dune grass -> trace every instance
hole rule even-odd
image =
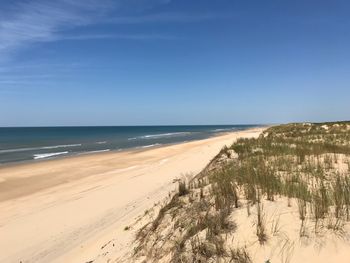
[[[255,206],[256,235],[257,241],[263,246],[269,239],[266,227],[266,219],[263,202],[274,202],[277,197],[286,197],[290,207],[293,199],[297,205],[300,223],[300,237],[306,236],[305,221],[313,222],[316,236],[324,228],[341,234],[345,223],[350,220],[350,122],[337,122],[333,123],[318,123],[290,124],[271,127],[266,130],[257,138],[237,140],[232,146],[223,148],[207,169],[197,176],[187,186],[184,182],[180,183],[178,192],[168,205],[161,209],[158,216],[147,230],[162,235],[167,232],[167,239],[150,240],[144,239],[140,241],[150,258],[166,255],[165,244],[170,248],[172,262],[215,262],[219,260],[226,262],[251,262],[251,258],[245,248],[233,248],[226,245],[228,236],[233,236],[236,229],[234,220],[231,216],[232,212],[244,205],[247,209],[247,216],[253,215],[251,207]],[[174,220],[163,222],[165,215],[171,207]]]

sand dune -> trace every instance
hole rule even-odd
[[[0,262],[84,262],[95,259],[102,247],[112,239],[116,252],[121,253],[128,250],[128,245],[132,240],[133,236],[132,231],[124,231],[125,227],[133,223],[136,217],[162,199],[178,186],[172,180],[189,173],[196,174],[215,156],[224,145],[232,143],[236,138],[256,136],[261,132],[263,127],[246,131],[236,132],[219,136],[204,140],[139,151],[134,151],[114,153],[104,153],[5,167],[0,168],[0,246],[2,251],[0,255]]]

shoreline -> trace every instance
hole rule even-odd
[[[141,150],[120,152],[109,152],[49,160],[0,168],[0,245],[6,253],[0,254],[0,261],[11,262],[85,262],[97,256],[101,246],[118,234],[115,248],[122,251],[128,247],[128,242],[132,242],[132,232],[124,231],[124,227],[131,224],[135,218],[164,198],[178,186],[172,181],[187,174],[196,174],[202,170],[224,145],[231,144],[239,137],[248,137],[257,136],[267,127],[260,127],[230,133],[205,139]]]
[[[62,160],[66,160],[70,159],[83,157],[88,156],[97,156],[105,154],[127,153],[131,153],[147,151],[175,145],[180,145],[193,142],[203,141],[214,138],[219,137],[238,132],[242,132],[257,129],[265,129],[271,126],[267,125],[260,125],[255,127],[240,130],[236,130],[225,132],[220,132],[206,138],[197,139],[193,140],[189,140],[178,142],[161,144],[150,147],[140,146],[129,148],[118,149],[112,150],[108,149],[108,151],[103,150],[94,152],[86,152],[78,153],[70,155],[53,157],[53,158],[34,159],[15,162],[0,163],[0,176],[1,174],[1,170],[7,168],[12,168],[20,166],[50,162]],[[0,184],[1,182],[1,176],[0,178]]]
[[[14,167],[22,165],[40,163],[52,161],[65,159],[84,156],[97,155],[106,153],[108,154],[125,152],[129,152],[144,151],[164,147],[181,144],[188,143],[196,141],[200,141],[225,135],[232,133],[245,131],[247,130],[259,128],[266,128],[270,125],[259,125],[249,128],[240,129],[229,131],[217,132],[212,135],[205,138],[188,140],[178,142],[159,144],[156,143],[152,145],[141,146],[131,147],[129,148],[111,149],[91,151],[76,153],[65,155],[60,155],[39,159],[35,159],[35,158],[27,160],[10,162],[0,163],[0,173],[2,168]]]
[[[6,192],[4,195],[4,190],[8,189],[9,187],[16,188],[20,185],[26,185],[19,181],[16,186],[14,181],[10,182],[10,186],[4,185],[4,181],[6,183],[6,179],[11,180],[11,176],[3,176],[2,173],[10,173],[11,170],[24,169],[25,170],[42,166],[43,165],[54,165],[58,163],[81,161],[82,162],[86,162],[91,159],[109,157],[116,157],[120,154],[135,154],[169,147],[179,145],[184,145],[196,142],[199,142],[232,134],[239,132],[249,131],[252,130],[261,128],[259,127],[255,127],[253,128],[230,132],[223,132],[212,136],[208,138],[188,141],[177,143],[172,143],[160,145],[148,148],[137,147],[133,148],[119,150],[115,150],[106,152],[86,153],[79,154],[67,156],[60,156],[56,158],[51,158],[39,160],[31,160],[20,162],[4,164],[3,166],[0,166],[0,202],[5,201],[12,198],[18,198],[26,195],[26,190],[22,189],[22,191],[15,191],[18,193],[14,196],[6,197]],[[48,187],[54,187],[60,184],[51,183],[53,184]],[[45,189],[49,186],[47,185],[41,189]],[[3,197],[5,194],[5,198]]]

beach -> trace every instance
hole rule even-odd
[[[206,139],[154,148],[119,152],[109,152],[77,156],[40,162],[5,166],[0,168],[0,246],[3,250],[0,254],[0,262],[88,262],[96,259],[104,245],[113,239],[114,256],[127,252],[128,246],[134,237],[134,231],[125,231],[126,227],[134,223],[135,219],[156,203],[162,200],[179,185],[174,180],[199,173],[220,150],[224,145],[231,145],[238,137],[257,137],[264,128],[254,128],[248,130],[233,132]]]

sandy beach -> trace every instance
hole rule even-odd
[[[350,81],[348,75],[350,68],[349,1],[340,0],[328,1],[175,1],[169,0],[137,1],[105,0],[2,0],[0,7],[0,263],[313,263],[350,263]]]
[[[161,200],[177,187],[174,179],[180,178],[187,174],[196,174],[202,170],[224,145],[229,145],[239,137],[247,137],[258,136],[264,128],[257,128],[248,130],[226,134],[207,139],[140,151],[112,152],[66,158],[41,162],[16,165],[0,168],[0,246],[3,250],[0,254],[0,262],[85,262],[95,259],[103,245],[113,239],[116,249],[121,253],[127,250],[129,244],[133,239],[133,231],[124,231],[125,227],[133,223],[136,217]]]

